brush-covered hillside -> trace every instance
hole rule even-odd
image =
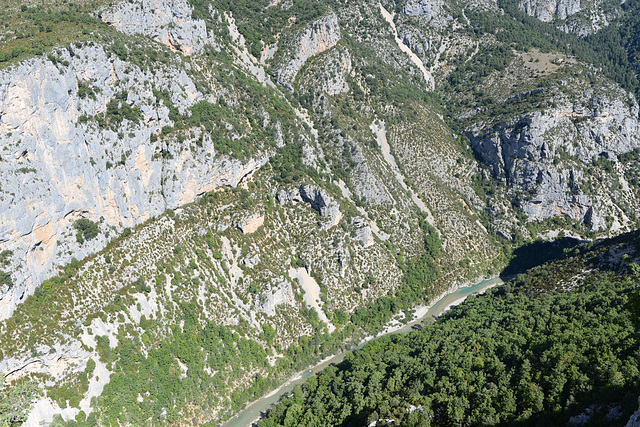
[[[429,0],[281,0],[76,0],[3,0],[0,9],[0,367],[3,397],[25,390],[17,409],[0,409],[6,423],[89,425],[218,425],[310,363],[353,345],[391,321],[409,322],[413,308],[467,283],[536,262],[540,253],[523,257],[525,243],[558,238],[586,240],[636,230],[640,213],[640,121],[638,101],[638,1],[544,2]]]

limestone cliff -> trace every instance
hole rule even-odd
[[[519,4],[519,8],[529,15],[537,18],[544,22],[553,22],[556,26],[564,31],[583,36],[597,32],[601,28],[606,26],[617,16],[621,14],[619,2],[612,2],[604,0],[521,0]]]
[[[153,70],[143,70],[98,46],[87,45],[74,51],[59,49],[56,63],[42,58],[31,60],[2,72],[0,76],[0,145],[3,151],[0,180],[0,240],[2,248],[13,251],[12,264],[14,287],[3,285],[0,289],[0,320],[10,316],[16,304],[34,291],[35,287],[59,265],[67,263],[72,257],[81,258],[103,247],[109,239],[109,234],[138,224],[169,209],[174,209],[219,186],[235,186],[266,162],[265,156],[239,161],[217,154],[210,137],[203,136],[201,146],[171,142],[153,138],[164,126],[171,125],[168,108],[154,98],[154,90],[167,90],[176,108],[184,112],[197,101],[205,98],[179,64]],[[127,94],[121,102],[141,111],[138,123],[124,119],[117,128],[102,128],[91,121],[83,122],[81,118],[105,114],[109,103],[122,94]],[[75,240],[72,224],[77,218],[87,218],[100,223],[103,235],[81,246]],[[189,138],[192,142],[201,137],[199,133]],[[90,96],[85,95],[88,86],[91,92]]]
[[[144,0],[139,3],[135,2],[123,2],[100,12],[101,19],[118,30],[128,34],[138,34],[147,36],[152,39],[186,55],[201,52],[205,44],[212,42],[212,36],[208,34],[204,21],[192,19],[193,9],[187,0]]]
[[[293,36],[291,42],[286,42],[291,48],[283,54],[276,72],[278,82],[287,88],[292,89],[292,84],[296,76],[308,59],[325,51],[336,45],[341,38],[341,33],[337,17],[333,12],[313,22]]]
[[[515,190],[523,190],[515,197],[524,211],[530,218],[537,221],[558,215],[587,223],[593,230],[603,230],[612,227],[614,232],[628,222],[627,201],[636,197],[624,178],[623,167],[618,161],[618,156],[640,146],[640,122],[638,118],[638,105],[626,92],[610,87],[608,91],[586,90],[578,99],[555,93],[556,108],[531,113],[513,118],[511,122],[498,124],[491,129],[477,127],[469,133],[473,148],[490,168],[494,176]],[[605,162],[611,162],[612,170],[598,179],[593,176],[595,172],[587,172],[591,165],[600,159]],[[606,223],[605,217],[616,218],[613,222]]]
[[[542,0],[523,0],[520,4],[520,6],[526,13],[539,19],[545,22],[549,22],[556,18],[563,20],[572,15],[573,15],[582,10],[580,0]]]
[[[498,274],[524,239],[567,232],[586,239],[634,228],[640,215],[640,120],[637,100],[586,58],[574,57],[559,47],[550,51],[519,46],[521,22],[498,30],[491,25],[511,19],[493,0],[421,0],[369,2],[273,1],[127,0],[86,11],[72,6],[60,26],[17,29],[0,34],[8,44],[0,46],[0,281],[0,373],[40,379],[48,394],[39,400],[30,423],[88,416],[128,425],[220,422],[301,366],[363,337],[413,304],[428,304],[435,296],[472,278]],[[553,24],[571,26],[591,11],[591,3],[525,1],[521,9]],[[187,393],[198,383],[203,393],[175,398],[159,392],[170,382]],[[95,221],[97,236],[85,239],[75,227],[79,219]],[[19,19],[41,19],[42,7],[16,8]],[[41,50],[10,50],[25,39]],[[46,37],[58,41],[40,46],[37,41]]]

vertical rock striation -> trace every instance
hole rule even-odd
[[[221,186],[235,186],[266,162],[266,156],[239,161],[218,155],[210,138],[204,134],[202,146],[193,152],[190,145],[151,138],[164,127],[172,125],[168,108],[154,98],[154,89],[166,90],[178,110],[184,114],[194,102],[204,98],[184,70],[171,66],[144,71],[97,46],[85,46],[74,51],[58,50],[56,63],[44,58],[33,59],[0,73],[0,194],[0,250],[13,250],[11,269],[14,286],[0,285],[0,320],[9,317],[18,303],[34,291],[36,286],[53,272],[56,266],[69,262],[72,257],[79,259],[102,248],[107,243],[109,231],[136,225],[164,211],[191,202],[199,195]],[[115,99],[133,111],[140,111],[138,120],[125,118],[106,127],[96,123],[92,117],[109,117],[108,105]],[[101,236],[82,245],[76,241],[73,222],[81,217],[100,222]]]

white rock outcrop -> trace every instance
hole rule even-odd
[[[260,213],[255,213],[245,217],[244,217],[238,222],[237,227],[244,234],[251,234],[255,232],[264,224],[265,218],[264,214]]]
[[[281,205],[292,202],[305,202],[310,204],[312,208],[318,212],[323,219],[319,224],[322,229],[328,229],[338,224],[342,216],[339,205],[325,190],[313,185],[306,184],[294,189],[288,190],[280,190],[276,197]]]
[[[573,33],[579,36],[585,36],[594,33],[610,24],[612,20],[624,13],[620,7],[621,2],[617,4],[608,3],[602,0],[521,0],[518,6],[523,11],[529,15],[535,17],[544,22],[553,22],[560,29],[568,33]]]
[[[265,292],[257,297],[255,301],[255,306],[256,310],[264,313],[270,317],[274,316],[276,313],[276,307],[283,304],[294,305],[295,299],[291,285],[291,283],[283,280],[279,282],[274,286],[268,284]]]
[[[623,91],[613,89],[605,93],[596,93],[589,89],[579,101],[572,101],[561,95],[556,96],[557,107],[553,110],[532,112],[516,119],[511,123],[494,126],[490,131],[478,128],[468,133],[474,148],[485,164],[489,165],[494,176],[514,188],[527,191],[533,196],[520,199],[520,205],[530,219],[539,221],[549,217],[560,216],[583,221],[594,230],[605,229],[606,210],[614,205],[613,196],[607,192],[588,193],[585,188],[589,178],[584,169],[596,159],[602,157],[616,163],[619,154],[628,152],[640,146],[640,122],[638,118],[639,106]],[[572,163],[558,160],[562,158],[575,159]],[[622,186],[620,191],[628,193],[629,189]]]
[[[126,34],[139,34],[149,36],[154,40],[186,55],[190,55],[201,51],[209,38],[204,20],[192,20],[193,9],[187,0],[142,0],[138,2],[122,2],[111,8],[101,11],[101,19],[118,30]]]
[[[523,0],[520,4],[520,8],[525,11],[528,15],[534,16],[544,22],[550,22],[557,18],[563,20],[581,11],[581,0]]]
[[[292,84],[296,76],[308,59],[325,51],[335,46],[342,37],[337,17],[334,13],[330,13],[313,22],[293,38],[295,39],[291,44],[291,51],[284,56],[282,64],[277,70],[277,81],[286,88],[292,89]]]
[[[190,106],[204,98],[184,70],[170,66],[144,71],[95,45],[86,45],[72,53],[65,49],[58,50],[56,63],[44,58],[36,58],[0,72],[0,228],[0,250],[13,250],[10,269],[14,286],[0,285],[0,320],[9,317],[17,304],[34,291],[37,285],[54,271],[55,266],[69,262],[72,256],[79,259],[103,247],[107,241],[106,233],[112,225],[117,230],[138,224],[164,211],[191,202],[199,195],[221,186],[235,186],[266,162],[267,156],[243,161],[235,160],[217,154],[210,137],[203,135],[201,146],[194,153],[189,147],[195,144],[156,140],[151,136],[172,123],[168,117],[169,109],[154,98],[154,89],[168,91],[172,102],[183,115]],[[136,123],[125,119],[116,126],[101,127],[90,117],[103,115],[109,102],[122,97],[120,102],[140,111],[140,121]],[[100,223],[103,234],[81,246],[76,241],[72,223],[81,216]]]

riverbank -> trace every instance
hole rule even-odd
[[[465,286],[463,285],[449,289],[438,296],[430,304],[416,307],[411,321],[404,324],[394,320],[378,334],[365,337],[356,348],[360,348],[373,339],[393,333],[408,333],[418,324],[431,317],[436,318],[453,307],[461,303],[470,295],[482,294],[488,290],[503,283],[499,277],[489,278],[472,285]],[[258,421],[262,413],[267,410],[283,396],[291,392],[296,385],[301,383],[312,375],[321,371],[331,364],[336,364],[341,362],[347,354],[354,350],[348,350],[326,358],[315,364],[295,374],[282,385],[261,398],[249,404],[241,411],[225,423],[222,427],[247,427]]]
[[[472,281],[466,282],[461,285],[453,287],[443,292],[426,305],[416,306],[413,310],[414,312],[412,320],[406,323],[402,323],[396,320],[392,319],[386,327],[375,336],[367,336],[358,346],[364,345],[367,341],[392,333],[398,332],[406,328],[411,328],[417,324],[423,322],[428,314],[434,317],[438,317],[447,311],[463,302],[470,294],[466,294],[451,302],[437,313],[433,312],[435,307],[448,297],[455,294],[464,288],[473,288],[482,284],[487,284],[479,290],[474,290],[472,294],[482,294],[494,287],[505,283],[497,276],[487,278],[483,276]]]

